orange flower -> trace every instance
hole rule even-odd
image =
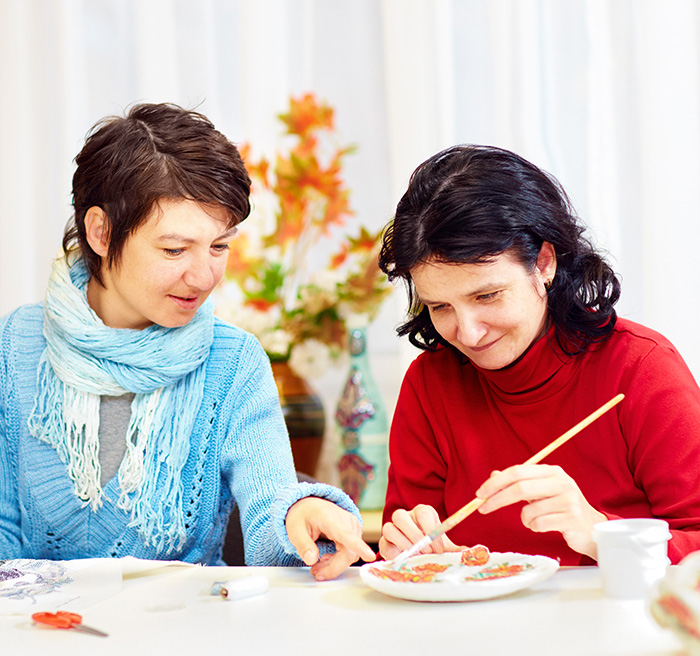
[[[229,245],[229,250],[226,268],[226,275],[235,278],[239,278],[247,276],[256,259],[250,256],[251,249],[249,240],[246,234],[238,233]]]
[[[312,93],[307,93],[298,98],[290,98],[290,110],[285,114],[280,114],[279,118],[287,127],[288,134],[304,136],[310,132],[320,128],[334,130],[334,110],[327,104],[318,102]]]
[[[347,261],[350,250],[350,245],[348,242],[344,242],[341,246],[341,250],[332,257],[330,261],[330,269],[336,269],[343,265]]]
[[[245,304],[256,309],[256,310],[264,312],[276,305],[276,303],[260,297],[256,297],[254,298],[250,298],[245,301]]]
[[[276,153],[273,159],[252,159],[250,146],[246,143],[239,149],[253,181],[253,204],[256,194],[275,197],[271,202],[259,203],[260,207],[275,207],[274,228],[267,233],[256,237],[256,248],[252,248],[243,225],[241,234],[231,243],[225,277],[237,285],[241,299],[239,307],[253,308],[267,315],[269,322],[253,313],[240,312],[240,316],[261,339],[273,333],[282,333],[288,344],[288,356],[295,344],[314,339],[327,346],[334,358],[347,349],[347,329],[342,312],[361,312],[372,318],[391,288],[376,262],[379,237],[362,228],[356,238],[344,236],[336,254],[330,259],[328,267],[334,274],[305,277],[309,268],[311,248],[322,239],[336,234],[334,229],[342,226],[353,213],[343,175],[343,160],[355,147],[339,146],[334,141],[334,110],[309,92],[290,100],[288,112],[278,115],[294,143],[288,150]],[[341,267],[348,270],[343,279]]]
[[[350,238],[349,242],[352,252],[357,253],[363,252],[366,253],[370,253],[376,250],[381,236],[381,231],[374,235],[368,232],[366,228],[362,226],[359,236],[356,238]]]
[[[278,194],[280,209],[277,219],[277,228],[274,234],[269,236],[266,240],[267,245],[273,245],[278,244],[284,248],[290,243],[296,242],[307,227],[310,220],[308,216],[307,207],[307,203],[290,193],[282,193],[281,190]]]

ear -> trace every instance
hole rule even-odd
[[[101,257],[106,257],[108,252],[109,240],[109,224],[107,216],[103,209],[97,206],[93,206],[88,209],[85,215],[84,221],[87,241],[94,252]]]
[[[536,268],[540,276],[543,283],[551,283],[555,275],[557,267],[556,253],[553,245],[548,242],[543,242],[542,246],[538,255],[536,264]]]

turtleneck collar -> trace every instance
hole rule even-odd
[[[553,324],[544,335],[534,342],[522,357],[514,364],[500,370],[487,370],[473,365],[484,383],[498,397],[504,401],[513,404],[526,404],[539,401],[556,393],[569,382],[575,373],[579,359],[564,353],[558,344],[555,334],[555,328]]]

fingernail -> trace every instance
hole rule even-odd
[[[307,565],[311,565],[314,564],[315,560],[315,556],[313,550],[308,550],[302,555],[302,559]]]

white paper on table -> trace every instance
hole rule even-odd
[[[144,560],[131,557],[116,559],[88,559],[61,561],[22,559],[0,561],[0,615],[26,614],[41,611],[52,612],[63,609],[79,612],[120,592],[124,581],[148,577],[161,572],[167,567],[194,566],[180,561],[166,561]]]
[[[64,561],[18,559],[3,561],[0,565],[0,572],[14,576],[0,581],[0,615],[25,614],[29,612],[43,611],[52,612],[68,607],[72,610],[79,611],[91,605],[118,593],[122,585],[121,566],[119,562],[111,559],[91,559]]]
[[[152,576],[162,573],[163,568],[181,568],[198,567],[201,565],[179,561],[168,561],[139,559],[131,556],[127,556],[119,559],[122,569],[122,578],[125,580],[130,580]]]

